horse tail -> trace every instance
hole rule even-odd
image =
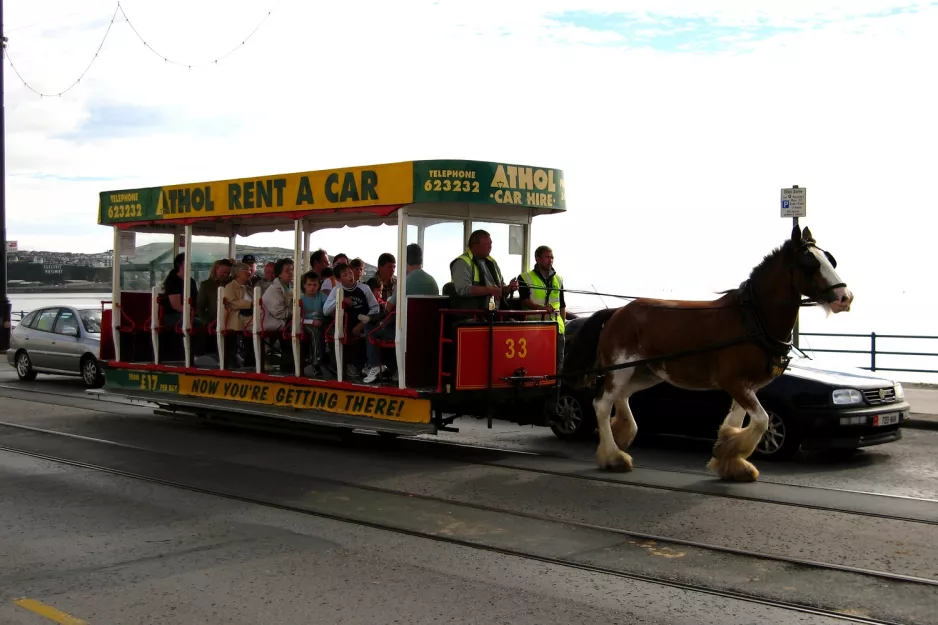
[[[619,308],[612,309],[602,309],[591,315],[570,341],[571,345],[569,353],[564,357],[563,373],[583,372],[593,369],[597,360],[598,347],[600,334],[606,323]],[[582,388],[588,384],[591,375],[583,373],[578,373],[565,380],[574,388]]]

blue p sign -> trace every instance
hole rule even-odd
[[[788,200],[782,200],[782,207],[783,209],[787,209],[790,208],[790,201]]]

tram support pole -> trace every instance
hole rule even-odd
[[[299,327],[303,317],[301,302],[301,283],[303,272],[303,228],[303,219],[295,219],[294,270],[293,295],[291,321],[291,347],[293,355],[295,376],[299,378],[302,372],[301,351],[301,345],[299,339]]]
[[[112,315],[111,323],[114,348],[114,359],[117,363],[122,361],[121,354],[121,337],[119,331],[121,320],[121,300],[120,267],[121,237],[121,232],[117,226],[112,226],[113,234],[112,267],[112,303],[111,307]]]
[[[190,300],[191,296],[192,238],[192,224],[185,225],[184,236],[184,246],[185,250],[183,276],[184,284],[183,299],[182,303],[183,307],[183,337],[185,356],[185,367],[189,369],[192,365],[192,347],[190,331],[192,321]]]
[[[406,388],[406,357],[407,297],[406,286],[407,278],[406,274],[407,260],[407,206],[398,209],[398,252],[397,265],[398,269],[397,292],[397,313],[394,320],[395,326],[395,348],[398,376],[398,386],[402,389]],[[422,224],[418,229],[418,240],[420,240],[423,229]],[[404,268],[403,276],[399,268]]]

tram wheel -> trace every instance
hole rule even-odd
[[[556,413],[550,423],[550,428],[557,437],[563,440],[586,440],[592,436],[596,427],[596,422],[591,403],[584,401],[582,397],[570,392],[562,392],[557,402]]]

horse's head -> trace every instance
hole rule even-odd
[[[805,227],[803,231],[796,225],[792,232],[791,241],[793,245],[795,270],[794,279],[796,287],[802,295],[816,301],[825,308],[834,313],[849,311],[854,296],[836,272],[836,261],[832,254],[818,247],[809,229]]]

